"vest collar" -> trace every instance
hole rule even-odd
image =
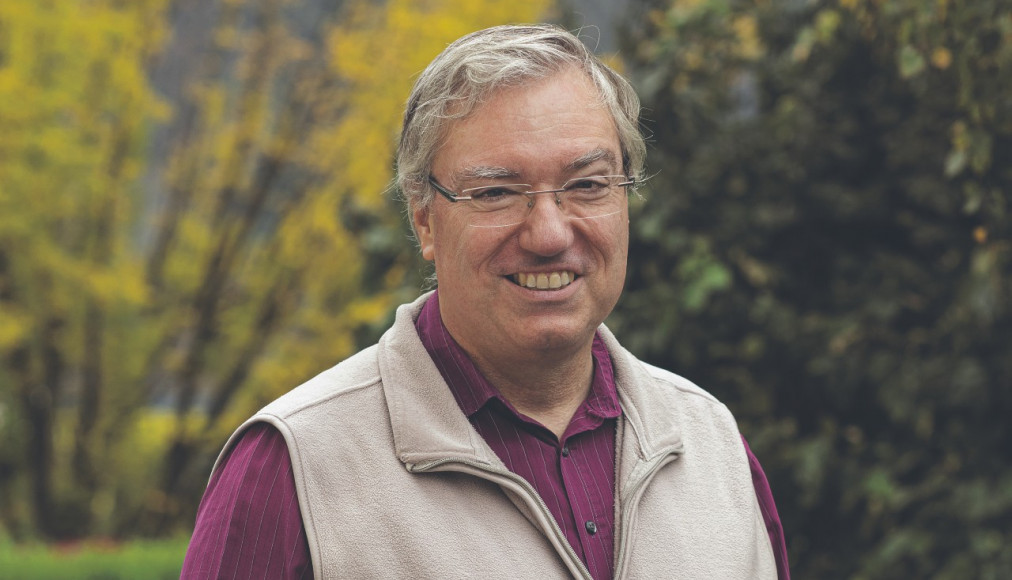
[[[378,353],[380,372],[392,428],[395,452],[400,460],[408,465],[442,459],[457,459],[505,469],[502,463],[468,421],[418,337],[414,323],[430,292],[398,308],[393,326],[380,338]],[[677,423],[677,390],[656,384],[645,366],[624,349],[605,326],[601,325],[599,330],[612,358],[623,416],[622,456],[637,463],[681,448],[681,435]]]

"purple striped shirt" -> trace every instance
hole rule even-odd
[[[560,440],[535,421],[517,412],[481,375],[441,322],[435,295],[426,304],[416,324],[421,340],[449,385],[463,412],[509,469],[531,483],[594,578],[611,578],[615,421],[620,414],[610,358],[597,336],[592,350],[595,366],[590,395],[574,416]],[[231,449],[211,479],[197,513],[197,519],[180,578],[224,578],[305,579],[314,578],[287,447],[281,434],[270,425],[262,423],[251,426]],[[754,486],[773,549],[780,580],[790,580],[783,530],[765,474],[743,438]]]
[[[232,447],[222,467],[213,473],[198,510],[195,528],[185,558],[181,578],[190,579],[311,579],[313,575],[308,546],[299,509],[291,463],[284,439],[274,427],[260,422],[250,427],[237,444]]]

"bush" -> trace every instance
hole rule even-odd
[[[730,404],[769,475],[786,529],[793,571],[798,578],[1012,578],[1009,531],[1012,520],[1012,387],[1012,219],[1012,100],[1012,7],[1008,1],[951,2],[832,0],[756,3],[727,0],[640,2],[645,14],[632,28],[629,66],[642,94],[653,144],[646,205],[633,216],[628,289],[611,323],[625,343],[646,359],[692,378]]]

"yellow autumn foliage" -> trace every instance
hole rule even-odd
[[[15,519],[45,535],[64,525],[80,533],[110,533],[126,520],[153,534],[173,525],[189,525],[214,449],[254,409],[360,348],[364,329],[378,329],[395,305],[417,290],[403,288],[413,250],[388,191],[401,110],[415,76],[450,40],[494,24],[544,20],[552,3],[540,0],[473,2],[461,0],[351,2],[311,27],[291,17],[304,7],[294,0],[216,2],[204,27],[180,28],[180,11],[205,9],[202,3],[170,5],[169,0],[4,0],[0,5],[0,409],[33,419],[0,424],[0,435],[9,441],[43,441],[40,454],[19,452],[15,479],[0,482],[0,491],[29,506]],[[387,245],[379,268],[365,259],[376,239]],[[158,71],[175,57],[189,59],[171,76]],[[0,451],[0,463],[15,456]]]
[[[754,16],[750,15],[739,15],[734,18],[732,22],[732,28],[737,36],[738,44],[738,53],[744,60],[753,60],[757,59],[763,55],[764,51],[758,32],[758,25]]]
[[[0,4],[0,51],[4,56],[0,70],[0,185],[0,251],[8,262],[9,274],[2,279],[5,288],[36,326],[55,312],[66,312],[82,300],[139,303],[146,297],[135,263],[125,252],[98,249],[100,236],[116,237],[132,210],[133,184],[142,167],[136,156],[146,121],[163,115],[166,110],[148,86],[142,64],[159,45],[160,28],[144,21],[160,12],[163,2],[151,0],[124,5],[113,2],[36,2],[29,0],[10,0]]]

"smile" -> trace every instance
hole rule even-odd
[[[509,277],[517,285],[531,289],[544,290],[552,290],[561,288],[567,286],[576,279],[576,273],[569,271],[559,271],[555,272],[527,273],[521,273],[515,274]]]

